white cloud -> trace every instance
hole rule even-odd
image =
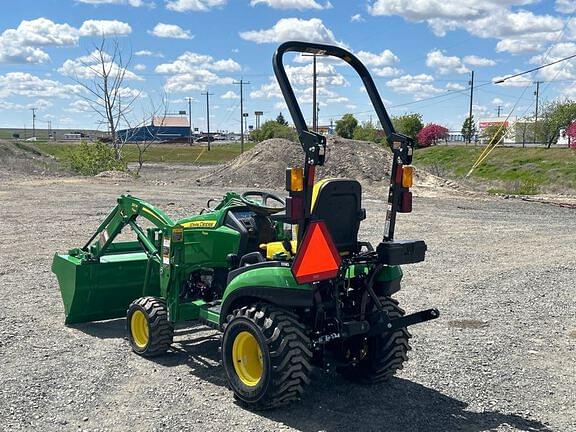
[[[317,84],[319,88],[327,86],[347,86],[348,83],[342,74],[337,71],[334,65],[319,62],[317,65]],[[285,69],[288,77],[293,86],[303,85],[312,86],[313,82],[313,64],[307,64],[303,66],[298,66],[286,65]]]
[[[375,75],[381,77],[392,77],[400,75],[402,72],[402,70],[397,68],[391,67],[383,67],[381,68],[375,68],[372,70]]]
[[[171,93],[197,91],[204,91],[207,87],[215,85],[229,85],[233,84],[234,80],[228,77],[221,77],[211,71],[200,69],[198,69],[193,72],[175,75],[168,77],[164,86],[166,92]]]
[[[69,85],[53,80],[43,79],[29,73],[21,72],[10,72],[0,76],[0,98],[5,98],[13,95],[26,97],[67,98],[82,91],[81,85]]]
[[[142,71],[146,70],[146,65],[142,64],[138,64],[134,65],[134,70],[138,71]]]
[[[496,65],[496,61],[487,58],[481,57],[474,55],[468,55],[463,58],[464,63],[474,66],[483,67],[491,66],[495,66]]]
[[[239,99],[239,96],[233,91],[228,91],[222,95],[221,98],[224,99]]]
[[[501,99],[499,98],[495,98],[491,101],[492,105],[498,106],[499,105],[503,105],[504,103],[505,102]]]
[[[152,6],[153,3],[146,2],[142,0],[76,0],[77,2],[82,3],[96,5],[108,4],[117,5],[128,5],[133,7]]]
[[[192,73],[198,69],[204,69],[208,70],[233,72],[241,70],[241,65],[232,59],[220,60],[215,61],[212,56],[190,52],[185,52],[172,62],[158,65],[155,69],[156,73],[169,74],[177,74]]]
[[[147,32],[157,37],[164,38],[188,39],[192,39],[194,36],[190,34],[190,31],[182,29],[180,26],[172,24],[158,23],[153,30]]]
[[[215,60],[212,56],[190,52],[185,52],[172,62],[158,65],[155,69],[156,73],[171,75],[167,79],[164,87],[167,92],[172,93],[184,91],[198,91],[205,90],[208,86],[233,84],[234,80],[230,77],[219,76],[218,72],[232,72],[241,70],[241,65],[231,59]]]
[[[364,51],[360,51],[356,53],[356,56],[367,66],[383,67],[387,66],[391,66],[400,60],[391,50],[386,49],[379,54],[375,54],[370,52]]]
[[[462,29],[475,36],[483,38],[495,38],[500,40],[497,46],[497,51],[501,52],[506,51],[514,54],[534,50],[542,49],[543,42],[556,40],[565,24],[562,18],[549,15],[538,15],[526,10],[512,11],[512,7],[536,3],[538,0],[487,0],[483,1],[471,0],[373,0],[368,9],[372,15],[381,16],[399,15],[409,21],[416,22],[426,22],[437,36],[444,36],[447,32]]]
[[[569,80],[576,79],[576,62],[573,58],[544,68],[538,71],[538,79],[542,79],[546,81],[559,80]],[[574,54],[576,51],[576,44],[571,42],[565,42],[553,45],[546,53],[532,57],[529,62],[535,65],[540,65],[556,61]]]
[[[132,30],[131,26],[127,23],[116,20],[86,20],[79,29],[80,36],[107,36],[116,35],[118,36],[131,34]]]
[[[320,19],[314,18],[307,20],[296,18],[282,18],[269,29],[240,32],[240,38],[257,43],[279,43],[291,40],[302,40],[306,41],[331,44],[344,45],[343,43],[336,40],[332,31],[326,27]]]
[[[281,9],[285,10],[292,9],[302,10],[309,9],[314,9],[319,10],[324,9],[328,9],[332,8],[332,4],[328,1],[323,5],[319,3],[315,0],[251,0],[250,3],[251,6],[255,6],[259,4],[264,4],[272,8],[277,9]]]
[[[444,55],[442,51],[438,50],[434,50],[427,53],[426,64],[427,66],[436,70],[439,74],[445,75],[454,73],[461,74],[468,73],[469,69],[464,65],[459,57],[455,56],[448,56]]]
[[[509,38],[501,40],[497,43],[496,48],[496,52],[507,52],[511,54],[518,54],[530,52],[535,52],[543,50],[545,45],[543,39],[524,37],[526,38]]]
[[[444,91],[433,86],[434,78],[430,75],[425,74],[413,75],[408,74],[391,80],[386,83],[386,86],[391,88],[394,91],[398,93],[404,93],[413,94],[416,99],[444,92]]]
[[[127,87],[120,87],[118,93],[119,97],[122,98],[132,100],[140,96],[144,97],[147,95],[140,90]]]
[[[0,36],[0,63],[45,63],[50,61],[50,57],[42,48],[49,46],[72,46],[77,44],[79,37],[78,30],[67,24],[58,24],[46,18],[40,18],[30,21],[23,20],[16,29],[7,29]]]
[[[165,56],[163,54],[159,52],[155,52],[148,50],[139,50],[134,53],[135,56],[142,56],[159,57],[161,58]]]
[[[466,88],[465,86],[459,83],[450,82],[448,83],[447,83],[445,88],[448,90],[458,91],[463,90]]]
[[[3,100],[0,100],[0,110],[28,110],[32,108],[35,108],[39,110],[44,110],[49,108],[55,105],[50,101],[43,99],[38,99],[38,100],[24,104],[15,103]],[[55,117],[49,114],[44,114],[42,117],[46,119],[53,118]]]
[[[213,8],[223,6],[227,3],[227,0],[166,0],[166,8],[173,11],[180,12],[187,12],[191,11],[198,12],[204,12],[208,11]]]
[[[69,104],[68,108],[65,109],[65,111],[74,112],[89,112],[93,110],[92,106],[88,101],[84,100],[76,100]]]
[[[350,19],[351,22],[361,22],[365,21],[361,14],[357,13],[359,14],[352,15]]]
[[[556,0],[555,7],[555,9],[559,12],[569,14],[576,12],[576,0]]]
[[[96,50],[89,54],[73,59],[67,59],[57,71],[63,75],[81,79],[91,79],[97,76],[100,72],[102,60],[100,58],[100,53]],[[122,70],[118,64],[112,61],[112,57],[107,53],[103,51],[102,56],[104,63],[104,67],[108,70],[111,77],[117,76]],[[124,72],[124,80],[144,80],[129,69]]]
[[[512,78],[508,79],[502,83],[496,83],[500,80],[508,76],[514,75],[516,73],[520,72],[519,70],[515,69],[513,72],[507,75],[493,77],[492,82],[499,86],[508,87],[524,87],[528,86],[532,84],[532,80],[525,75]]]

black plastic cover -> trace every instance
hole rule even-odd
[[[382,242],[377,246],[377,251],[380,263],[388,265],[398,265],[416,263],[424,261],[427,248],[427,246],[425,242],[421,240],[409,240],[405,241],[398,241]]]

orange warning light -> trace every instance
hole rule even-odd
[[[305,234],[301,245],[298,249],[292,268],[292,272],[297,282],[301,284],[319,281],[333,278],[337,276],[341,261],[340,256],[324,222],[322,221],[312,221]]]

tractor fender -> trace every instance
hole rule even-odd
[[[243,305],[248,305],[254,303],[263,302],[286,308],[309,308],[313,306],[313,295],[311,290],[302,290],[269,286],[255,286],[253,287],[243,287],[236,290],[227,297],[222,304],[220,315],[220,327],[226,322],[226,317],[235,309]]]
[[[313,287],[309,284],[298,284],[293,277],[290,267],[281,265],[271,266],[262,266],[254,265],[253,268],[243,271],[234,278],[230,280],[222,298],[220,317],[220,326],[224,323],[227,315],[237,307],[258,302],[264,302],[283,307],[296,308],[304,308],[313,306]]]
[[[379,296],[390,296],[395,293],[399,291],[401,287],[401,280],[403,276],[403,272],[400,266],[384,266],[380,271],[376,277],[373,288],[375,293]]]

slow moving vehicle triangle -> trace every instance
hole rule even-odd
[[[310,223],[301,247],[298,251],[292,269],[296,281],[301,284],[334,278],[337,274],[340,266],[341,261],[340,256],[324,222],[322,221],[315,221]]]

